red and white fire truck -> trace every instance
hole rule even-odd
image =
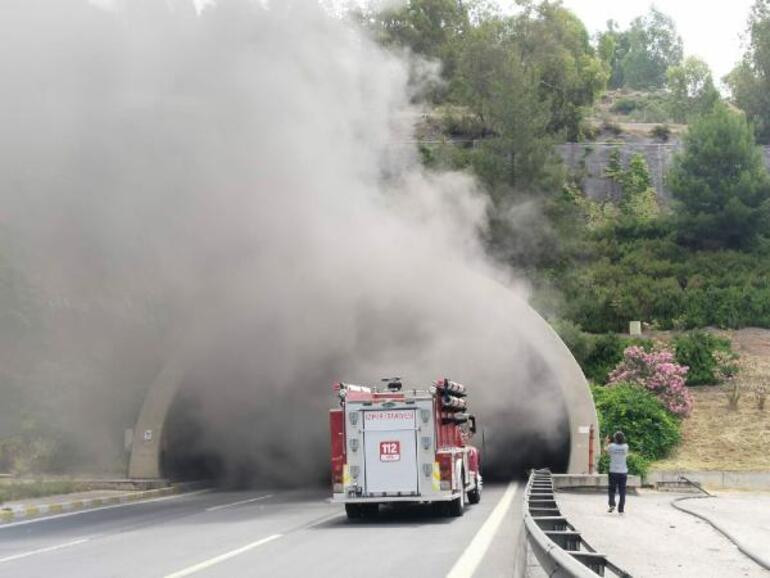
[[[377,514],[380,504],[402,502],[438,504],[449,516],[462,516],[467,503],[476,503],[481,499],[482,482],[479,453],[469,442],[476,429],[475,417],[467,413],[466,391],[464,386],[444,378],[438,380],[427,390],[405,389],[399,378],[389,378],[386,387],[378,388],[338,383],[334,386],[340,401],[340,408],[330,410],[331,458],[333,502],[344,503],[348,518],[370,517]]]

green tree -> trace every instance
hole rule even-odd
[[[674,120],[683,123],[694,117],[708,112],[720,98],[717,90],[714,85],[711,71],[705,62],[695,57],[688,57],[682,64],[670,67],[667,72],[667,87],[670,93],[671,111]]]
[[[592,105],[596,97],[606,84],[608,74],[590,43],[589,35],[583,23],[559,2],[545,0],[537,4],[530,1],[519,1],[525,10],[514,19],[514,33],[520,48],[520,56],[526,70],[537,76],[539,98],[550,105],[549,132],[560,133],[569,140],[578,140],[581,135],[581,123],[585,107]]]
[[[482,179],[498,201],[513,191],[528,191],[559,188],[560,182],[551,180],[554,157],[552,150],[553,140],[547,128],[550,119],[548,103],[542,101],[539,95],[537,74],[523,66],[521,52],[510,20],[495,18],[482,23],[469,32],[458,63],[457,78],[458,92],[462,99],[479,118],[490,134],[469,156],[475,171]]]
[[[610,89],[616,89],[621,88],[624,84],[624,78],[622,62],[629,50],[629,36],[628,32],[619,30],[617,23],[613,20],[607,21],[607,29],[599,34],[597,40],[597,46],[598,54],[605,68],[608,78],[607,84]]]
[[[492,200],[487,240],[490,250],[501,260],[523,266],[534,265],[545,255],[554,254],[550,227],[543,226],[538,234],[521,234],[522,228],[516,226],[513,207],[526,204],[533,215],[541,213],[534,208],[541,204],[548,191],[558,191],[563,181],[563,171],[553,149],[554,137],[549,131],[550,103],[540,97],[537,72],[522,65],[522,52],[515,31],[514,19],[495,17],[479,23],[467,34],[458,63],[456,79],[457,96],[484,125],[487,136],[474,147],[455,155],[455,167],[470,167],[486,186]]]
[[[628,168],[624,173],[622,179],[623,196],[620,207],[623,215],[635,222],[647,222],[657,217],[660,212],[656,193],[653,188],[648,166],[645,157],[641,154],[634,154],[630,159]]]
[[[754,125],[759,142],[770,143],[770,0],[756,0],[749,17],[748,28],[749,45],[740,63],[725,79],[730,88],[735,104],[744,110]]]
[[[603,175],[616,182],[620,188],[618,203],[620,210],[620,216],[630,223],[641,223],[650,221],[659,215],[660,209],[645,157],[637,152],[629,159],[628,168],[623,168],[619,149],[614,149],[610,154],[608,164]]]
[[[743,114],[729,110],[726,106],[717,105],[712,112],[702,117],[691,125],[684,139],[685,149],[675,159],[668,176],[669,187],[678,204],[677,213],[679,239],[687,245],[708,248],[733,248],[744,249],[753,247],[770,224],[770,179],[764,165],[761,149],[757,147],[752,129]]]
[[[441,62],[443,79],[451,82],[453,76],[460,47],[460,41],[467,31],[470,25],[468,8],[463,0],[408,0],[404,5],[361,15],[362,19],[374,30],[380,42],[384,45],[406,47],[415,53]],[[445,91],[437,96],[438,101],[447,95]]]
[[[683,44],[672,19],[653,7],[648,14],[633,21],[628,32],[628,51],[622,58],[623,85],[631,88],[640,89],[663,88],[666,82],[666,73],[669,68],[680,64],[683,57]]]

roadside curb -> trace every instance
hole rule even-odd
[[[111,497],[74,500],[42,505],[32,505],[14,508],[0,508],[0,528],[4,524],[42,516],[53,515],[76,511],[82,511],[107,506],[111,506],[170,496],[204,488],[205,484],[197,482],[174,484],[164,488],[131,492]]]
[[[708,523],[737,547],[740,551],[766,570],[770,570],[770,559],[746,546],[729,531],[720,524],[706,515],[686,508],[678,503],[687,500],[717,498],[713,496],[686,496],[672,500],[671,505],[678,510],[696,517]]]

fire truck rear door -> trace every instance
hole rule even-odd
[[[418,476],[415,409],[383,409],[364,411],[365,481],[365,493],[410,494],[418,494]]]

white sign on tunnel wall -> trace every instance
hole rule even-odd
[[[145,441],[151,441],[153,436],[153,431],[150,429],[146,430],[145,429],[143,437]]]

